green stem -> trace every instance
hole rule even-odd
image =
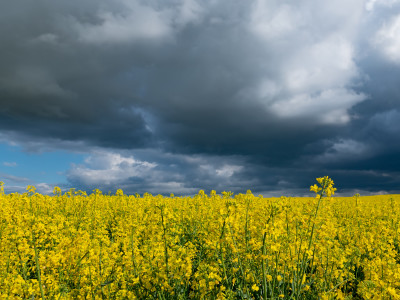
[[[165,258],[166,270],[166,274],[168,283],[169,285],[169,260],[168,249],[166,233],[167,229],[165,224],[164,223],[164,214],[163,207],[159,207],[159,208],[161,212],[161,220],[163,231],[164,249]]]
[[[227,286],[228,284],[228,280],[226,271],[225,262],[224,263],[225,259],[223,253],[222,244],[222,240],[224,236],[227,216],[224,220],[221,233],[219,240],[219,245],[221,257],[221,261],[223,268],[224,275]]]
[[[264,256],[266,255],[266,247],[265,243],[266,239],[266,231],[263,236],[262,256],[262,272],[263,282],[264,300],[267,300],[267,288],[266,273],[266,269]]]
[[[33,231],[31,231],[32,235],[33,245],[34,243],[35,260],[37,272],[37,274],[40,290],[42,299],[44,300],[45,299],[44,294],[43,287],[41,279],[41,274],[39,262],[39,255],[36,243],[36,239],[34,235]]]

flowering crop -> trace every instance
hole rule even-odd
[[[64,194],[56,186],[53,196],[39,195],[31,185],[25,194],[5,194],[0,183],[0,299],[267,299],[400,299],[400,245],[399,241],[400,207],[400,195],[334,198],[335,189],[331,178],[321,177],[310,189],[316,193],[316,198],[266,198],[248,193],[235,195],[226,191],[220,195],[213,191],[208,195],[201,191],[193,197],[155,196],[147,193],[142,196],[126,195],[119,189],[115,195],[104,195],[97,189],[90,195],[73,189]]]

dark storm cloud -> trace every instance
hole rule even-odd
[[[398,79],[400,74],[399,3],[395,1],[339,1],[335,3],[310,2],[240,1],[221,2],[188,0],[172,1],[82,1],[55,2],[42,0],[37,2],[21,1],[3,1],[0,8],[0,121],[1,139],[25,144],[26,149],[36,151],[41,147],[54,148],[74,145],[82,151],[91,151],[90,158],[84,164],[72,166],[67,178],[73,186],[110,188],[118,184],[128,190],[179,191],[191,193],[200,188],[218,188],[239,191],[245,186],[252,187],[258,191],[300,189],[312,184],[308,178],[328,174],[350,191],[356,188],[393,191],[399,183],[398,174],[400,95]]]

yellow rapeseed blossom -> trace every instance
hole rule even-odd
[[[349,299],[355,294],[364,299],[400,299],[400,274],[400,195],[363,196],[331,198],[335,193],[334,182],[327,176],[316,179],[317,183],[309,188],[317,194],[317,198],[266,198],[250,193],[234,195],[228,191],[218,195],[215,190],[208,194],[203,190],[191,197],[140,195],[127,195],[120,189],[113,195],[105,195],[96,188],[91,195],[72,189],[64,192],[55,186],[53,196],[37,194],[34,186],[29,186],[26,193],[5,194],[3,185],[0,181],[0,299],[185,299],[241,299],[244,295],[255,298],[330,299]]]

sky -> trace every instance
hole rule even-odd
[[[119,188],[130,194],[139,193],[193,195],[202,189],[206,191],[244,193],[249,189],[255,194],[270,196],[310,196],[309,186],[315,183],[315,178],[327,175],[332,177],[340,195],[400,193],[400,0],[339,0],[331,2],[315,0],[286,1],[282,0],[217,1],[213,0],[74,0],[64,1],[42,0],[1,0],[0,5],[0,180],[4,182],[6,192],[24,192],[27,185],[34,185],[40,193],[51,193],[55,185],[65,190],[74,188],[90,192],[95,189],[113,193]]]

